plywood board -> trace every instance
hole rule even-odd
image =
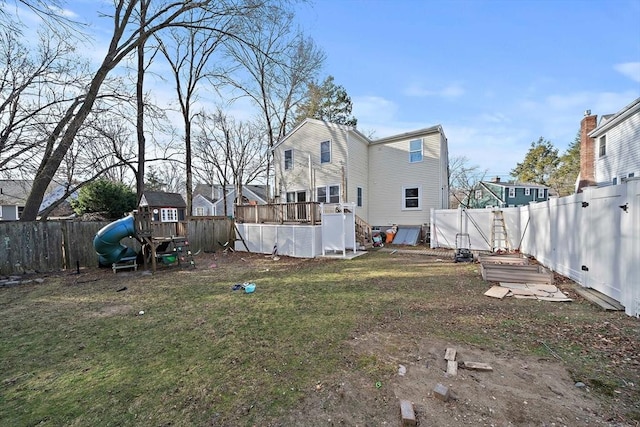
[[[503,298],[509,293],[509,289],[499,286],[492,286],[488,291],[483,294],[486,296],[502,299]]]
[[[454,360],[450,360],[448,361],[447,362],[447,374],[451,376],[457,376],[458,362]]]
[[[447,348],[445,354],[444,359],[448,361],[451,361],[455,360],[456,356],[456,349],[454,348]]]
[[[463,367],[466,369],[478,370],[483,371],[493,371],[493,368],[489,365],[485,363],[479,362],[478,362],[467,361],[463,362],[461,367]]]
[[[551,293],[553,293],[558,292],[558,288],[554,285],[548,284],[539,284],[527,283],[528,288],[546,292]]]
[[[517,299],[536,299],[538,298],[534,295],[515,295],[513,296]]]

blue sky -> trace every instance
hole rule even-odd
[[[449,156],[464,156],[491,176],[507,178],[517,162],[522,161],[532,142],[542,136],[563,152],[574,139],[585,110],[589,109],[598,116],[616,112],[640,96],[640,0],[318,0],[297,5],[297,23],[325,52],[327,57],[321,78],[333,74],[336,83],[344,87],[352,99],[359,130],[380,137],[441,124],[449,140]],[[102,0],[75,0],[67,2],[69,15],[95,24],[96,48],[85,51],[97,61],[102,59],[99,34],[109,35],[111,24],[108,19],[98,19],[97,9],[110,10],[109,2]],[[165,92],[156,85],[155,96],[162,102],[170,103],[175,94],[167,81]],[[245,106],[235,106],[235,111],[243,111]]]
[[[334,75],[336,84],[343,85],[352,98],[359,128],[366,132],[374,131],[377,137],[441,124],[448,138],[450,156],[467,156],[470,164],[488,170],[488,175],[507,177],[518,161],[522,161],[532,142],[543,136],[563,152],[575,137],[585,110],[600,115],[614,113],[640,96],[640,0],[515,0],[511,1],[323,0],[311,5],[300,6],[298,16],[302,26],[327,53],[324,73]]]

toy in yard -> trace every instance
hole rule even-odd
[[[188,263],[189,266],[196,267],[186,234],[186,221],[178,220],[179,216],[165,217],[166,212],[172,212],[178,209],[164,208],[158,209],[148,205],[141,205],[138,210],[127,216],[108,224],[97,232],[94,238],[93,245],[99,257],[99,266],[111,266],[115,274],[119,269],[130,268],[137,270],[139,257],[142,257],[145,270],[150,262],[153,273],[155,272],[158,264],[167,265]],[[120,243],[125,237],[134,238],[139,242],[141,247],[141,253]],[[145,193],[150,201],[156,193]]]
[[[454,262],[474,262],[474,257],[471,251],[470,236],[466,233],[457,233],[455,238],[456,250],[454,256]]]

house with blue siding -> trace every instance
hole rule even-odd
[[[466,203],[469,208],[513,207],[518,206],[522,206],[543,201],[547,201],[549,197],[549,188],[542,185],[527,183],[501,182],[500,178],[496,177],[490,181],[483,181],[479,183],[471,193],[470,199]]]

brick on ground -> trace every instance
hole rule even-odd
[[[402,425],[404,427],[412,427],[417,425],[417,422],[413,405],[410,401],[402,399],[400,401],[400,406]]]

